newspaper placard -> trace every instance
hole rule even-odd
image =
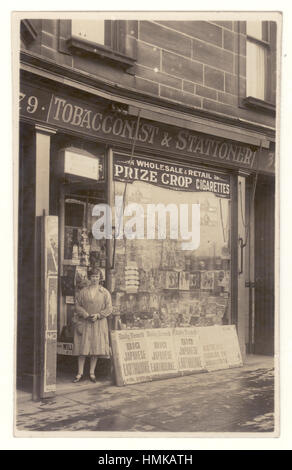
[[[175,355],[177,359],[178,363],[178,368],[180,372],[193,372],[203,370],[202,355],[201,346],[199,340],[199,329],[194,327],[192,328],[175,328],[173,331],[173,342]]]
[[[162,378],[194,373],[206,370],[211,371],[241,366],[242,362],[235,325],[221,326],[177,328],[111,331],[111,334],[116,377],[116,382],[118,386],[154,380]]]
[[[235,325],[227,325],[223,326],[220,326],[220,337],[221,337],[225,347],[225,351],[228,363],[230,368],[235,367],[239,367],[243,365],[243,363],[240,349]]]
[[[202,351],[203,355],[202,357],[204,366],[208,371],[226,369],[242,365],[242,361],[239,346],[236,330],[234,325],[228,325],[226,326],[212,326],[204,328],[200,328],[200,343],[202,346]]]
[[[149,354],[149,364],[151,373],[153,378],[160,377],[158,376],[178,375],[178,366],[177,357],[173,345],[173,331],[170,327],[165,329],[153,329],[145,331],[147,340],[147,346]]]
[[[129,331],[113,331],[111,334],[117,385],[133,384],[134,383],[149,381],[151,380],[151,375],[148,346],[147,345],[146,330],[133,330]]]

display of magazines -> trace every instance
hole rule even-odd
[[[229,246],[230,216],[229,199],[222,199],[220,208],[218,197],[210,193],[182,193],[152,186],[150,193],[148,184],[137,181],[128,186],[127,203],[135,202],[136,195],[146,195],[140,201],[154,204],[163,203],[184,203],[188,201],[201,204],[200,244],[197,250],[182,250],[182,239],[170,239],[168,234],[164,239],[129,239],[125,237],[116,241],[116,251],[114,267],[112,274],[114,288],[112,294],[113,304],[120,314],[123,329],[149,328],[158,328],[219,325],[230,323],[230,250]],[[123,183],[115,182],[115,194],[123,194]]]

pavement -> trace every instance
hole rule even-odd
[[[76,437],[95,432],[100,436],[125,437],[129,436],[140,437],[149,437],[155,435],[166,437],[183,437],[197,433],[201,434],[220,433],[224,436],[228,433],[236,433],[235,438],[252,434],[276,437],[279,419],[275,416],[274,357],[250,355],[246,357],[243,367],[197,374],[144,383],[118,387],[108,380],[102,380],[94,385],[88,380],[75,384],[68,381],[57,388],[57,395],[52,399],[48,399],[37,402],[32,401],[31,394],[18,390],[16,396],[15,419],[15,435],[21,437],[69,436]]]

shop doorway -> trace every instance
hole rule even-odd
[[[275,305],[274,298],[274,261],[275,251],[274,247],[275,235],[275,191],[274,180],[263,176],[259,176],[255,199],[255,299],[255,354],[261,354],[274,355],[274,332],[275,320],[274,309]]]
[[[106,262],[107,245],[105,240],[96,240],[92,235],[92,228],[94,221],[92,215],[92,209],[97,204],[106,202],[104,189],[96,184],[80,183],[70,183],[62,186],[61,190],[59,220],[59,283],[58,316],[57,357],[57,391],[69,387],[77,386],[71,382],[77,373],[77,356],[73,355],[75,301],[75,293],[88,283],[88,274],[93,264],[101,269],[103,273],[102,285],[107,287]],[[96,376],[98,381],[108,381],[111,377],[111,360],[102,358],[97,361]],[[89,363],[87,359],[85,363],[83,386],[89,376]]]

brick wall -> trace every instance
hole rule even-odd
[[[173,102],[200,109],[274,126],[273,116],[240,106],[246,92],[246,31],[244,22],[232,21],[211,22],[203,21],[128,21],[125,30],[125,53],[136,58],[135,75],[131,75],[95,57],[71,54],[66,45],[66,40],[70,35],[70,25],[67,21],[38,20],[39,38],[27,48],[53,61],[120,85]],[[272,73],[272,85],[275,90],[275,73]],[[275,91],[271,95],[275,100]]]

